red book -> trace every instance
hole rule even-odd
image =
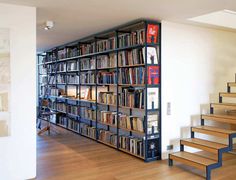
[[[158,36],[158,32],[159,28],[158,25],[148,24],[147,29],[147,43],[157,43]]]
[[[159,77],[160,72],[159,70],[159,66],[148,66],[148,84],[159,84],[159,79],[160,75]]]

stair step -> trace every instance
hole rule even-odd
[[[196,127],[192,127],[192,131],[195,132],[196,132],[209,135],[216,136],[216,137],[229,138],[229,135],[235,134],[236,132],[236,131],[224,129],[208,126],[198,126]]]
[[[236,83],[234,82],[228,82],[228,86],[231,87],[236,87]]]
[[[236,110],[236,104],[232,103],[211,103],[210,106],[212,108],[220,109],[229,110]]]
[[[236,93],[232,93],[220,92],[219,95],[221,97],[227,97],[236,98]]]
[[[201,115],[201,118],[205,120],[213,120],[219,122],[232,124],[236,124],[236,116],[229,115],[217,114],[207,114],[205,115]]]
[[[210,165],[215,164],[218,162],[195,154],[183,151],[180,152],[174,153],[169,155],[169,158],[172,160],[174,160],[185,164],[202,170],[206,170],[206,167]]]
[[[222,144],[213,142],[201,139],[195,138],[191,138],[187,139],[184,139],[179,142],[183,145],[184,145],[195,148],[203,150],[209,152],[218,154],[218,150],[227,148],[229,146]]]

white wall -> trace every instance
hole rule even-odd
[[[200,112],[206,112],[209,108],[209,102],[217,102],[218,91],[226,91],[226,82],[233,82],[236,71],[236,33],[228,32],[224,31],[198,27],[189,25],[179,24],[163,21],[162,24],[162,144],[163,158],[166,158],[167,153],[166,146],[170,144],[174,144],[174,151],[178,150],[179,146],[179,139],[190,137],[190,126],[200,123]],[[171,102],[171,115],[167,116],[167,102]]]
[[[32,7],[14,6],[12,5],[0,4],[0,27],[5,28],[10,28],[10,40],[11,62],[11,129],[11,136],[9,137],[0,138],[0,179],[9,180],[20,180],[32,178],[36,176],[36,132],[35,128],[36,110],[35,106],[36,106],[36,61],[35,57],[36,51],[36,9]]]

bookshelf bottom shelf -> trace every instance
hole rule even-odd
[[[58,124],[50,122],[54,125],[70,131],[84,137],[88,138],[97,142],[105,145],[118,150],[125,153],[133,156],[143,160],[146,158],[143,157],[132,153],[127,150],[120,148],[117,149],[117,147],[111,144],[100,140],[96,140],[96,139],[81,133],[77,131],[66,127],[57,123]],[[47,120],[43,119],[41,120],[45,121]]]

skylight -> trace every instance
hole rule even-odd
[[[236,29],[236,12],[231,10],[223,9],[225,10],[218,11],[203,15],[195,17],[188,19],[189,20],[202,23],[213,25],[224,27]]]

